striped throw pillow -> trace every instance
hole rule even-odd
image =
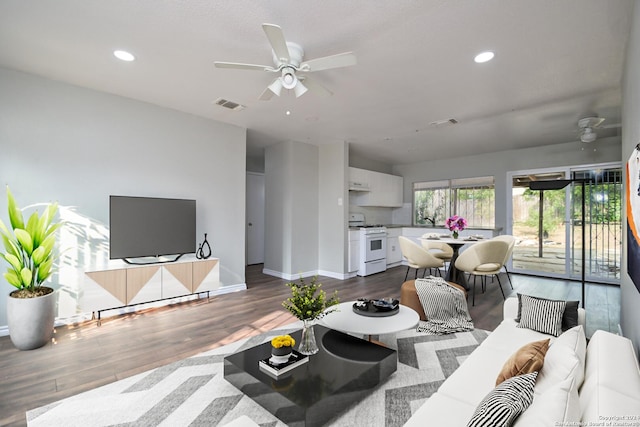
[[[546,300],[529,297],[528,295],[521,295],[522,308],[520,321],[516,327],[530,329],[558,337],[562,332],[562,320],[566,305],[565,301]]]
[[[512,425],[516,418],[530,406],[533,400],[534,394],[534,388],[538,372],[535,371],[531,373],[513,377],[504,381],[497,386],[481,401],[467,425],[467,427],[507,427]]]

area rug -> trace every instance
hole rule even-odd
[[[277,427],[286,425],[225,380],[223,376],[223,360],[226,355],[257,345],[276,335],[300,329],[300,325],[295,324],[243,340],[110,384],[65,399],[27,412],[27,422],[29,427],[72,426],[223,426],[244,414],[263,427]],[[389,427],[402,426],[417,409],[488,335],[488,331],[478,330],[435,336],[409,330],[395,334],[379,336],[379,341],[398,350],[398,367],[396,372],[364,399],[335,417],[328,425],[334,426],[384,426]]]

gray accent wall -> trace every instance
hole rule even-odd
[[[622,121],[623,125],[622,154],[622,159],[625,163],[633,151],[636,144],[640,143],[640,7],[636,1],[634,7],[632,21],[632,26],[626,58],[623,82],[623,100]],[[621,325],[623,334],[631,339],[634,343],[636,351],[640,351],[640,294],[627,273],[629,263],[640,262],[638,259],[628,259],[627,254],[626,221],[626,210],[625,208],[623,240],[621,284]]]
[[[54,278],[61,290],[60,307],[67,314],[74,309],[72,300],[80,296],[83,271],[102,267],[108,260],[108,223],[109,198],[111,194],[195,199],[197,203],[197,237],[200,242],[207,232],[214,256],[219,258],[222,287],[244,285],[246,129],[152,105],[23,73],[0,68],[0,206],[0,217],[8,223],[4,184],[9,184],[20,206],[58,201],[68,223],[60,245],[66,249],[61,258],[61,268]],[[0,274],[0,328],[6,324],[6,298],[12,288]],[[4,260],[0,272],[5,270]]]

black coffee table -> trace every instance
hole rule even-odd
[[[258,361],[270,356],[270,342],[224,357],[224,378],[289,426],[321,426],[370,393],[372,389],[385,380],[397,369],[397,351],[318,325],[314,325],[315,335],[320,352],[311,356],[308,362],[275,379],[259,369]],[[301,330],[291,334],[299,343]]]

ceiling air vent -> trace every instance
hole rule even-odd
[[[238,111],[242,110],[247,107],[246,106],[222,98],[218,98],[214,103],[217,105],[236,111]]]
[[[453,125],[458,123],[458,121],[454,118],[448,118],[450,119],[434,121],[430,123],[430,126],[438,127],[446,125]]]

